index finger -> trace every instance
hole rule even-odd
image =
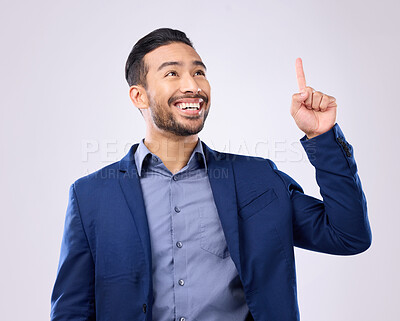
[[[306,82],[303,67],[302,60],[301,58],[297,58],[296,61],[296,73],[299,90],[300,91],[304,90],[306,87]]]

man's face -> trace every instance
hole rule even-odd
[[[206,76],[206,69],[199,56],[194,49],[185,44],[177,42],[159,47],[145,55],[144,60],[148,67],[147,82],[147,87],[146,91],[149,101],[149,107],[152,124],[156,126],[159,130],[178,136],[187,136],[197,134],[203,128],[210,106],[210,86]]]

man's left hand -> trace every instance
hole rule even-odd
[[[337,106],[335,97],[330,96],[306,86],[306,82],[301,58],[296,58],[296,71],[299,93],[292,95],[291,114],[300,130],[302,130],[307,136],[310,139],[326,132],[334,126],[336,119],[336,114]]]

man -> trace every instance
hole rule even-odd
[[[77,181],[71,186],[58,272],[52,295],[52,320],[104,320],[108,321],[147,320],[211,321],[216,320],[299,320],[296,292],[296,282],[293,246],[338,255],[350,255],[364,252],[371,244],[371,233],[367,216],[366,202],[358,175],[352,147],[347,143],[339,126],[335,124],[337,103],[334,98],[306,86],[301,59],[295,62],[300,93],[293,94],[291,113],[297,125],[305,134],[301,142],[315,168],[323,202],[304,194],[302,188],[289,176],[279,171],[271,160],[216,152],[210,148],[196,136],[203,127],[211,105],[210,86],[206,77],[206,67],[184,33],[165,28],[156,30],[139,40],[130,53],[126,66],[126,77],[130,87],[129,95],[133,103],[141,112],[146,123],[146,136],[140,143],[134,145],[123,159]]]

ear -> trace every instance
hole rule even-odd
[[[143,86],[139,85],[134,85],[130,87],[129,92],[130,98],[133,103],[136,107],[140,109],[144,109],[148,108],[149,104],[147,95],[146,91]]]

